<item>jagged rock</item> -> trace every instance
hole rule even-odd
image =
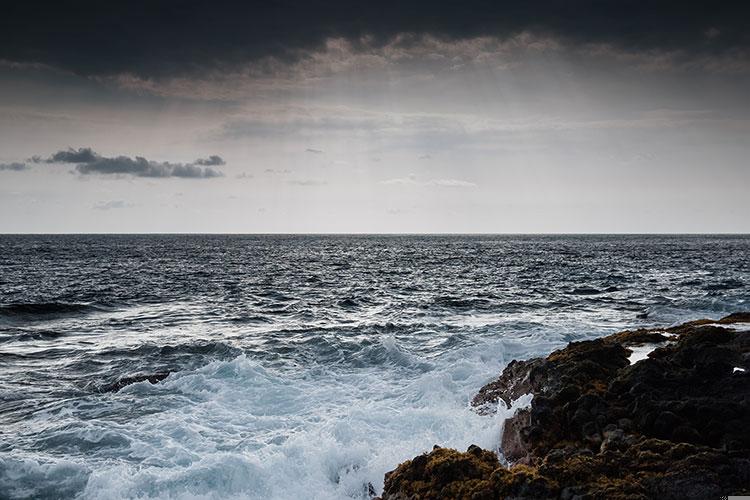
[[[465,453],[440,448],[403,464],[387,476],[382,499],[501,498],[627,499],[633,498],[698,499],[750,493],[750,361],[750,313],[737,313],[717,321],[699,320],[665,330],[626,331],[596,340],[572,343],[544,358],[511,362],[497,380],[486,385],[472,401],[480,413],[490,412],[502,399],[507,405],[528,391],[534,394],[530,409],[521,410],[505,422],[501,445],[505,458],[514,465],[509,469],[500,466],[494,454],[472,447]],[[646,359],[630,364],[629,357],[634,346],[655,346]]]
[[[512,418],[506,419],[503,430],[502,441],[501,439],[504,458],[508,461],[514,463],[527,463],[529,460],[529,450],[530,452],[528,431],[531,427],[531,413],[530,409],[519,409]]]
[[[151,374],[142,374],[120,378],[115,382],[101,387],[98,392],[116,392],[129,385],[136,383],[147,381],[152,384],[155,384],[165,379],[171,372],[158,372]]]
[[[494,410],[488,405],[496,405],[499,400],[503,400],[507,406],[510,406],[514,400],[525,394],[532,393],[537,389],[533,384],[531,377],[531,371],[544,362],[541,358],[535,358],[525,361],[512,360],[498,379],[484,386],[476,396],[472,399],[472,405],[477,408],[480,413],[486,414]]]
[[[399,465],[397,469],[386,474],[382,500],[450,499],[455,500],[487,500],[505,497],[532,498],[556,498],[558,489],[557,484],[539,475],[535,470],[520,465],[510,469],[503,468],[495,454],[473,445],[465,453],[451,449],[436,447],[429,453],[421,455]]]

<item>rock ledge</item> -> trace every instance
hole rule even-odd
[[[479,413],[491,413],[501,399],[507,404],[530,392],[534,395],[530,409],[519,411],[505,423],[501,446],[510,468],[503,466],[494,453],[472,446],[465,452],[436,447],[430,452],[403,463],[386,475],[382,500],[536,498],[583,499],[714,499],[724,495],[750,495],[750,313],[736,313],[717,321],[697,320],[673,328],[626,331],[595,340],[572,343],[546,357],[511,362],[498,378],[481,389],[472,402]]]

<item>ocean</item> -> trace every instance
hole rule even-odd
[[[511,360],[545,354],[572,341],[593,338],[624,329],[661,326],[750,309],[750,236],[541,236],[63,235],[0,235],[0,498],[142,498],[363,499],[381,490],[384,472],[437,444],[465,450],[471,443],[497,451],[504,414],[483,417],[470,410],[469,399]],[[156,374],[163,380],[131,383],[133,377]]]

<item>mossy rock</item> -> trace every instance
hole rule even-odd
[[[514,465],[509,468],[502,465],[495,454],[472,445],[465,453],[441,447],[404,463],[386,476],[383,500],[473,499],[526,499],[549,498],[572,499],[703,499],[750,493],[750,347],[750,313],[737,313],[718,320],[697,320],[665,330],[675,335],[663,335],[664,329],[626,331],[595,340],[572,343],[544,358],[511,362],[499,378],[484,387],[472,403],[484,413],[501,400],[509,403],[528,391],[535,394],[530,407],[505,422],[503,448]],[[652,343],[661,345],[648,358],[630,365],[628,346]],[[746,330],[736,325],[748,322]]]

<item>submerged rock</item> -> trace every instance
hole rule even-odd
[[[167,371],[168,372],[159,372],[151,374],[142,374],[120,378],[115,382],[101,387],[98,392],[117,392],[129,385],[136,383],[147,381],[152,384],[155,384],[165,379],[171,373]]]
[[[483,387],[472,402],[480,414],[491,412],[501,400],[507,405],[527,393],[535,394],[529,409],[518,412],[506,421],[500,446],[511,468],[504,467],[493,453],[472,446],[466,453],[440,448],[404,463],[386,476],[382,499],[495,498],[628,499],[632,498],[699,499],[750,493],[750,348],[750,313],[737,313],[717,321],[699,320],[669,329],[626,331],[593,341],[574,342],[544,358],[511,362],[497,379]],[[635,348],[648,355],[631,363],[630,357]]]

